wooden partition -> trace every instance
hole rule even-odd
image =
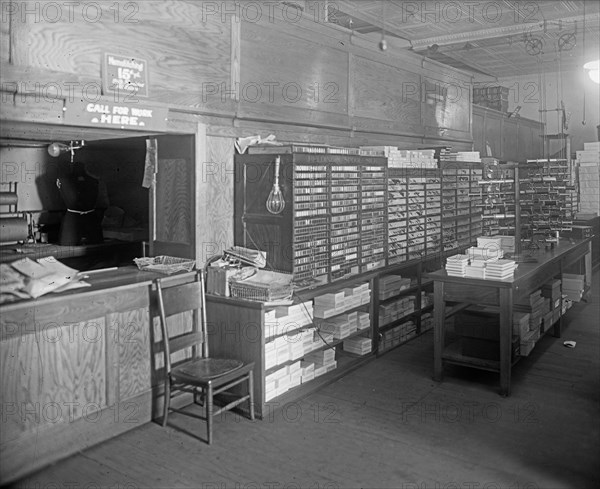
[[[92,287],[81,292],[45,296],[36,300],[2,305],[0,317],[0,338],[2,417],[0,433],[0,482],[4,484],[57,460],[147,422],[161,414],[159,381],[162,364],[160,358],[152,356],[155,333],[159,330],[151,281],[157,275],[132,268],[102,273],[91,279]],[[191,279],[194,274],[183,274],[168,279],[174,283]]]

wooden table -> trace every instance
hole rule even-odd
[[[591,238],[582,240],[562,240],[551,250],[538,250],[522,254],[528,261],[520,262],[513,278],[502,280],[481,279],[449,276],[443,269],[424,275],[434,281],[434,380],[442,382],[444,364],[449,363],[498,372],[500,373],[500,391],[502,395],[510,396],[511,370],[513,362],[511,351],[513,304],[515,300],[529,295],[554,277],[574,266],[581,267],[576,271],[585,275],[585,282],[588,289],[591,284]],[[445,321],[448,316],[472,304],[498,306],[500,319],[499,334],[499,360],[491,360],[466,356],[446,343]],[[447,302],[452,303],[453,308],[446,312]],[[559,326],[556,333],[560,334]]]

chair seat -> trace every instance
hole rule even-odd
[[[198,358],[173,368],[171,372],[172,379],[203,379],[207,381],[214,379],[233,372],[245,365],[242,361],[235,359],[201,358]]]

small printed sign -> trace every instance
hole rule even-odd
[[[65,101],[64,124],[90,127],[99,126],[107,128],[166,132],[167,127],[168,107],[155,107],[139,104],[114,103],[106,101],[87,102],[82,100],[72,101]]]
[[[147,61],[142,59],[105,53],[104,58],[104,64],[102,72],[103,88],[104,95],[113,94],[119,94],[123,96],[138,97],[148,97],[148,65]]]

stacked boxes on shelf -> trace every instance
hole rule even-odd
[[[371,338],[360,336],[348,339],[343,342],[343,349],[348,352],[356,354],[362,356],[369,354],[372,350],[372,342]]]
[[[580,207],[579,212],[586,214],[593,214],[600,215],[600,142],[586,142],[584,145],[584,151],[576,151],[579,177]]]
[[[582,299],[585,288],[585,281],[583,275],[576,274],[572,274],[562,273],[562,292],[565,298],[573,302],[578,302]]]
[[[382,338],[379,344],[378,351],[381,353],[397,346],[413,338],[417,335],[417,324],[413,321],[408,321],[391,328],[382,333]]]
[[[360,154],[377,156],[379,155],[386,156],[388,160],[388,168],[437,168],[437,160],[435,157],[435,150],[431,149],[403,150],[396,147],[386,146],[360,146]]]
[[[538,289],[526,297],[515,299],[514,308],[515,311],[529,313],[530,315],[530,330],[540,329],[544,314],[548,312],[545,299],[542,295],[541,289]]]
[[[370,290],[369,283],[366,282],[352,287],[347,287],[338,292],[324,294],[314,298],[314,307],[313,309],[315,318],[326,319],[335,316],[355,307],[370,303]]]
[[[399,294],[401,292],[411,287],[412,282],[411,278],[405,277],[395,274],[391,274],[383,277],[379,280],[379,300],[382,301]]]
[[[307,325],[311,324],[313,315],[313,302],[311,300],[288,306],[279,306],[273,309],[269,310],[265,313],[265,338],[267,341],[272,337],[281,335],[291,333]]]
[[[421,317],[421,333],[432,329],[434,324],[433,319],[433,314],[428,312],[429,313],[424,313]]]
[[[379,326],[382,327],[406,316],[413,313],[415,309],[416,296],[412,295],[400,297],[393,301],[387,302],[379,306]]]
[[[550,301],[550,312],[544,316],[543,323],[544,332],[548,331],[552,325],[558,321],[562,314],[562,304],[561,281],[560,279],[555,279],[547,283],[542,288],[542,296],[546,298]]]
[[[551,307],[551,299],[542,295],[542,290],[538,289],[529,295],[524,297],[519,298],[515,301],[514,308],[515,313],[522,313],[522,315],[518,316],[519,320],[520,336],[520,356],[526,356],[531,352],[542,332],[542,326],[544,319],[549,317],[548,313],[552,314]],[[526,317],[529,322],[529,331],[524,331],[522,325]],[[513,317],[513,324],[514,326],[515,317]]]
[[[318,377],[336,368],[338,363],[335,359],[335,350],[328,348],[305,356],[302,365],[307,366],[314,364],[314,378]]]
[[[300,384],[302,379],[301,374],[301,361],[297,361],[282,367],[265,376],[265,400],[268,401],[286,392],[291,388],[295,387]]]

